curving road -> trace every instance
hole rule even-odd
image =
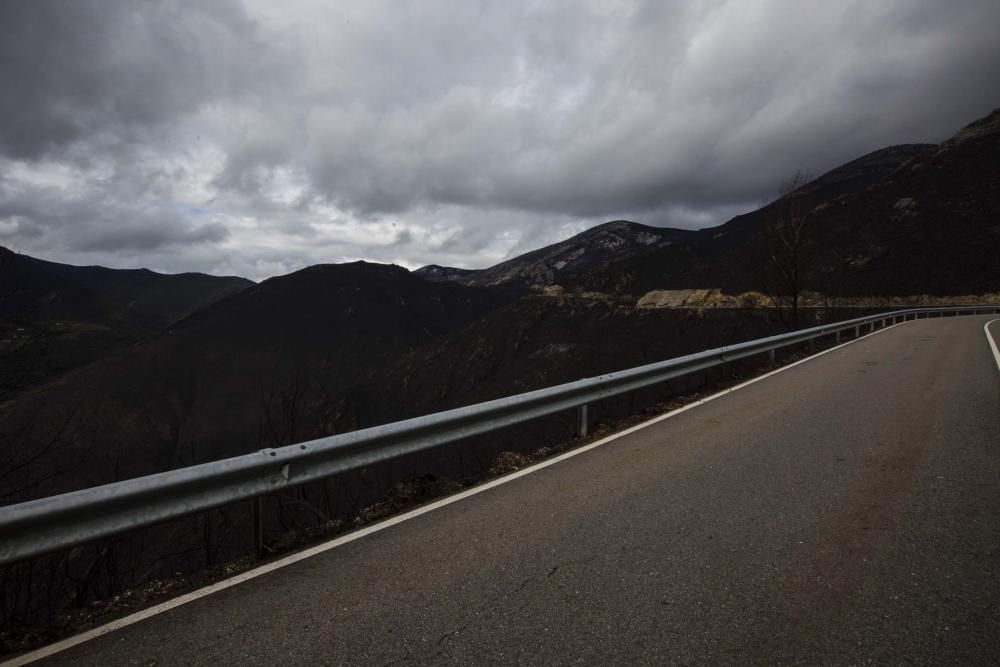
[[[893,327],[544,469],[48,657],[49,664],[242,664],[701,663],[998,663],[1000,654],[1000,375],[984,334],[985,316],[922,320]]]

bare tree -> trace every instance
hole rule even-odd
[[[763,264],[765,289],[768,297],[787,327],[794,329],[800,326],[800,309],[806,274],[809,246],[808,229],[809,209],[806,195],[801,189],[813,179],[807,171],[798,170],[792,177],[779,186],[776,198],[766,208],[768,214],[765,227],[765,260]]]

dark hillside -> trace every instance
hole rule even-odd
[[[27,258],[0,247],[0,403],[15,397],[33,386],[130,345],[155,332],[155,324],[103,296],[94,290],[78,282],[47,271]]]
[[[897,146],[874,153],[829,172],[797,191],[806,200],[808,257],[806,266],[806,288],[834,296],[948,295],[993,292],[1000,289],[1000,265],[992,260],[991,250],[1000,247],[1000,184],[1000,122],[997,111],[937,146],[917,145]],[[761,271],[765,228],[780,204],[776,203],[734,219],[721,226],[700,230],[684,243],[653,249],[639,257],[613,261],[579,276],[569,287],[640,295],[654,289],[706,288],[719,287],[733,295],[748,290],[763,290]]]
[[[781,329],[765,312],[726,310],[639,309],[598,299],[538,297],[526,297],[490,313],[461,330],[435,339],[411,352],[388,371],[387,379],[365,403],[369,412],[364,422],[380,423],[529,391],[771,334]]]
[[[0,415],[0,429],[15,431],[28,416],[52,415],[42,423],[58,423],[59,417],[72,411],[87,416],[101,443],[80,469],[60,483],[77,487],[106,482],[111,474],[130,477],[356,428],[349,390],[434,336],[457,330],[509,299],[501,293],[448,283],[431,284],[398,267],[360,263],[316,266],[250,287],[192,315],[148,341],[101,363],[81,370],[35,398],[25,398]],[[39,428],[36,437],[45,438],[49,429]]]
[[[225,276],[212,276],[199,273],[163,274],[144,269],[113,269],[97,266],[76,266],[56,263],[24,256],[25,261],[52,275],[74,282],[131,311],[140,317],[164,326],[222,298],[250,286],[253,282],[244,278]]]
[[[138,327],[143,320],[129,312],[126,308],[79,281],[49,270],[43,264],[48,264],[0,247],[0,323],[69,320],[87,322],[91,324],[109,327]]]
[[[254,283],[241,278],[222,278],[200,274],[163,275],[146,270],[119,270],[100,267],[80,267],[50,262],[14,253],[0,246],[0,378],[0,402],[40,384],[134,344],[190,313]]]

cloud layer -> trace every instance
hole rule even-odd
[[[886,144],[940,140],[1000,104],[1000,43],[994,38],[1000,7],[991,0],[818,3],[758,2],[396,2],[332,3],[305,1],[79,0],[0,3],[0,74],[8,93],[0,97],[0,245],[60,261],[243,274],[257,279],[315,263],[363,258],[415,266],[428,262],[483,267],[608,219],[627,218],[651,224],[696,227],[717,224],[751,207],[798,167],[819,173]]]

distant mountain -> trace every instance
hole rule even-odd
[[[49,274],[83,286],[103,298],[151,322],[155,322],[165,326],[211,303],[254,284],[246,278],[229,276],[213,276],[200,273],[163,274],[144,269],[112,269],[99,266],[76,266],[57,263],[20,255],[21,261],[28,263]]]
[[[135,324],[125,309],[78,282],[47,270],[28,257],[0,247],[0,323],[11,323],[16,319],[62,319],[83,320],[102,325],[111,326],[122,323]]]
[[[1000,291],[1000,265],[991,252],[1000,245],[1000,112],[996,110],[940,144],[910,144],[881,149],[827,172],[790,195],[801,198],[807,217],[803,284],[806,289],[835,297],[983,294]],[[541,284],[558,284],[570,290],[604,292],[638,297],[652,290],[720,288],[730,294],[766,289],[767,227],[786,200],[782,199],[718,226],[681,234],[667,242],[560,273],[536,271],[531,274]],[[501,276],[500,265],[476,275],[469,282],[480,282],[488,272]],[[531,253],[504,264],[515,267],[525,262]]]
[[[357,428],[356,390],[420,345],[441,334],[457,331],[510,299],[504,292],[422,280],[401,267],[358,262],[340,265],[319,265],[261,282],[202,309],[135,347],[79,370],[38,396],[21,399],[5,416],[0,410],[0,431],[20,429],[23,421],[43,411],[52,423],[69,411],[88,416],[101,436],[101,450],[75,478],[99,484],[113,468],[129,477]]]
[[[766,251],[766,228],[783,205],[781,200],[776,200],[756,210],[737,216],[723,224],[698,230],[679,243],[620,261],[612,261],[576,278],[567,288],[639,295],[655,289],[694,289],[719,288],[730,294],[767,289],[762,275]],[[906,164],[933,154],[938,147],[931,144],[909,144],[880,149],[836,168],[809,182],[793,194],[805,196],[810,214],[809,233],[812,241],[817,239],[820,226],[816,214],[832,202],[841,202],[877,187]],[[835,241],[837,245],[857,246],[859,238],[848,235]],[[852,268],[847,267],[837,275],[841,280]],[[815,241],[812,246],[823,246]]]
[[[419,269],[414,273],[430,280],[451,280],[474,286],[496,286],[503,285],[533,287],[560,284],[565,281],[574,281],[577,276],[585,275],[596,267],[612,261],[625,261],[656,248],[667,247],[690,236],[694,232],[678,229],[652,227],[629,221],[618,220],[596,226],[565,240],[519,256],[483,270],[470,270],[432,265]]]
[[[623,220],[602,224],[561,242],[524,254],[484,270],[469,270],[431,265],[414,272],[429,280],[449,280],[479,286],[514,285],[537,288],[558,285],[570,291],[600,292],[638,297],[652,290],[719,289],[734,296],[747,291],[766,291],[767,228],[790,196],[802,201],[808,213],[802,283],[805,289],[832,297],[863,297],[982,294],[1000,291],[1000,266],[986,249],[1000,247],[1000,192],[1000,110],[996,110],[940,144],[905,144],[880,149],[827,172],[783,198],[717,226],[694,231],[651,227]]]
[[[558,284],[565,280],[572,280],[574,276],[585,274],[595,268],[612,261],[627,261],[633,257],[654,248],[668,247],[690,236],[693,232],[677,229],[652,227],[628,221],[618,220],[596,226],[566,240],[525,254],[476,273],[464,281],[469,285],[495,285],[509,283],[536,285]]]
[[[454,267],[445,267],[433,264],[417,268],[412,273],[426,280],[434,282],[451,280],[460,282],[471,277],[479,272],[479,270],[458,268]]]
[[[78,267],[40,260],[0,247],[0,402],[37,384],[138,342],[192,312],[254,283],[245,279],[194,274],[165,275],[146,270],[118,270],[99,267]]]

